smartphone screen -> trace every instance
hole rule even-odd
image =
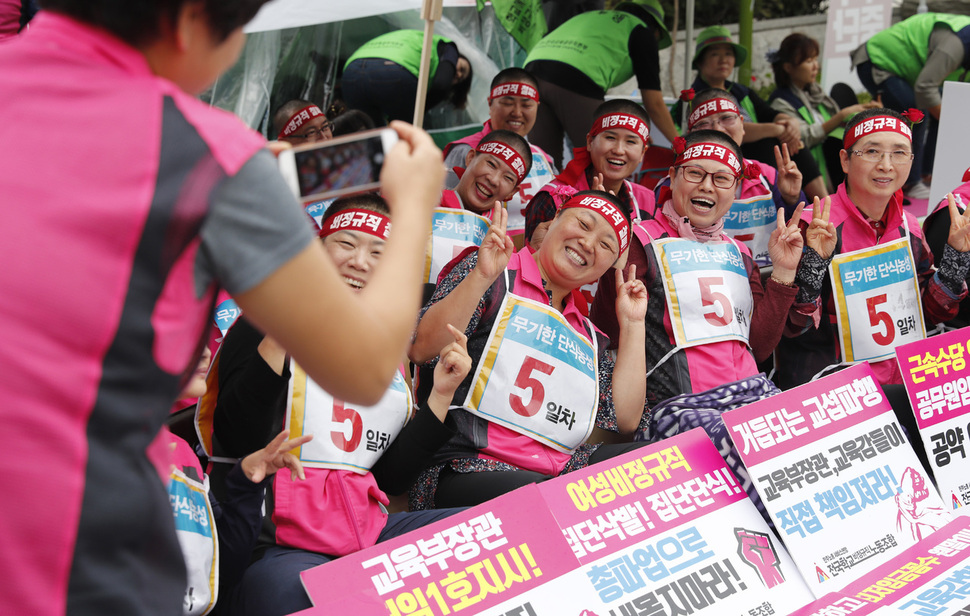
[[[305,150],[297,149],[293,153],[297,174],[300,197],[306,200],[310,197],[323,198],[375,189],[379,187],[379,178],[384,159],[384,148],[380,132],[363,139],[331,144],[324,144],[320,147]]]

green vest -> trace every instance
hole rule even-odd
[[[388,60],[400,65],[406,69],[416,77],[419,77],[421,53],[424,35],[422,31],[414,30],[398,30],[380,36],[366,43],[351,55],[344,67],[354,60],[365,58],[374,58]],[[430,77],[435,74],[439,60],[437,50],[438,42],[452,42],[448,39],[435,34],[431,50]]]
[[[580,14],[570,19],[538,42],[526,58],[525,65],[536,60],[548,60],[562,62],[575,68],[586,75],[605,92],[611,88],[630,79],[634,73],[628,47],[630,35],[636,26],[646,26],[643,22],[632,14],[620,11],[593,11]]]
[[[966,16],[938,13],[925,13],[915,15],[871,37],[866,44],[866,50],[873,65],[904,79],[910,85],[914,84],[927,59],[929,39],[935,24],[943,23],[956,32],[970,25],[970,17]],[[961,68],[947,76],[946,81],[958,81],[965,77],[966,71]]]
[[[825,179],[829,179],[829,171],[828,171],[822,142],[812,147],[810,151],[820,171]],[[812,124],[816,122],[816,119],[807,106],[802,105],[798,109],[798,113],[807,124]],[[838,126],[827,135],[842,141],[844,134],[844,127]],[[831,116],[825,108],[820,105],[817,110],[823,119],[823,123],[829,120]]]

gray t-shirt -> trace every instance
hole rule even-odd
[[[200,231],[202,242],[196,261],[196,292],[199,296],[214,279],[229,293],[237,294],[253,288],[306,247],[314,238],[312,223],[280,174],[274,157],[267,149],[259,150],[235,175],[223,180],[211,193],[209,211]]]

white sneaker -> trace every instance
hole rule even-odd
[[[922,179],[919,182],[907,190],[904,193],[907,198],[914,200],[928,200],[930,196],[930,186],[926,184]]]

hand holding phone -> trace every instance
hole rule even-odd
[[[428,133],[421,129],[400,121],[393,121],[390,126],[399,134],[400,143],[390,152],[381,176],[382,184],[382,192],[393,212],[397,212],[400,204],[412,203],[423,208],[422,215],[426,217],[424,224],[429,224],[433,209],[438,206],[444,186],[445,172],[442,153]]]
[[[395,130],[385,128],[357,133],[323,142],[301,146],[285,150],[279,154],[279,167],[284,178],[302,202],[307,203],[346,195],[376,190],[381,187],[380,176],[387,154],[399,140]]]

